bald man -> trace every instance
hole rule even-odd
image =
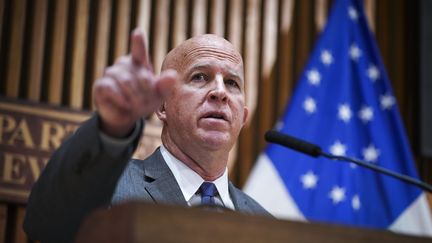
[[[72,241],[84,217],[94,209],[131,200],[143,200],[157,203],[193,206],[208,203],[248,214],[270,215],[261,206],[229,182],[227,168],[228,156],[249,114],[245,104],[243,60],[241,56],[231,43],[214,35],[203,35],[189,39],[168,53],[163,63],[160,75],[154,75],[143,36],[138,29],[131,34],[131,54],[120,58],[113,66],[107,68],[103,77],[94,83],[93,95],[97,110],[95,116],[84,124],[56,151],[34,187],[30,196],[24,226],[30,238],[43,241],[64,242]],[[163,123],[162,145],[145,160],[130,160],[136,147],[144,124],[143,119],[154,112]],[[212,191],[210,196],[205,193]]]

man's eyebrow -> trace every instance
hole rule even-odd
[[[198,63],[200,64],[195,64],[191,66],[190,70],[199,69],[206,69],[211,68],[212,65],[211,64],[203,63]]]
[[[189,73],[190,72],[194,71],[192,70],[203,69],[211,69],[212,67],[212,65],[207,63],[201,63],[191,66]],[[229,76],[234,78],[238,80],[243,82],[243,78],[242,80],[241,75],[236,72],[235,72],[231,70],[226,71],[228,72]]]

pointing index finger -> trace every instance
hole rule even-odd
[[[137,28],[132,32],[131,37],[131,53],[132,59],[135,64],[140,65],[152,71],[152,66],[150,61],[144,35],[140,30],[141,29]]]

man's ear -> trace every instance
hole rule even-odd
[[[162,104],[156,112],[156,114],[159,119],[160,120],[164,122],[166,121],[166,117],[165,102],[163,103]]]
[[[243,123],[242,126],[246,124],[248,120],[249,110],[247,106],[245,106],[244,109]]]

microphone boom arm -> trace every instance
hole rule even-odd
[[[352,158],[343,156],[338,156],[326,153],[321,151],[321,155],[324,157],[334,160],[346,162],[351,162],[357,165],[379,172],[392,177],[406,182],[414,185],[430,193],[432,193],[432,186],[428,184],[416,179],[409,176],[392,171],[381,167],[376,165]]]
[[[301,152],[308,155],[313,157],[317,157],[322,156],[334,160],[347,162],[351,162],[355,164],[387,175],[405,182],[416,186],[432,194],[432,186],[415,178],[392,171],[373,164],[349,157],[333,155],[322,151],[322,150],[319,146],[297,138],[287,135],[277,131],[269,131],[265,133],[265,138],[267,142],[278,144],[296,151]]]

